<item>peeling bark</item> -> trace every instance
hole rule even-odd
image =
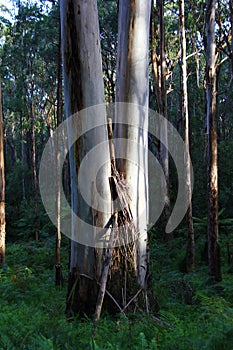
[[[117,195],[123,194],[122,199],[127,205],[127,219],[131,220],[131,211],[137,225],[140,218],[140,225],[143,229],[135,243],[112,248],[110,256],[108,250],[84,246],[71,240],[70,265],[66,310],[67,316],[72,318],[74,313],[92,316],[96,310],[95,321],[99,318],[102,306],[110,312],[118,312],[126,308],[131,310],[139,304],[148,306],[147,290],[148,274],[147,248],[148,200],[147,175],[143,178],[133,171],[129,162],[121,162],[120,172],[125,176],[116,180]],[[65,109],[67,118],[81,109],[103,103],[104,99],[104,90],[99,37],[97,8],[95,0],[86,1],[82,0],[63,0],[60,7],[62,38],[63,66],[65,97]],[[131,1],[120,1],[118,71],[117,101],[138,103],[141,107],[135,109],[137,120],[146,131],[141,134],[132,128],[125,133],[129,139],[138,139],[147,148],[148,112],[148,52],[150,3],[143,0]],[[101,227],[106,227],[112,216],[112,210],[111,206],[105,211],[110,213],[109,217],[97,210],[86,205],[77,190],[77,174],[83,158],[95,145],[108,140],[107,129],[101,128],[80,138],[71,149],[69,156],[71,179],[71,199],[72,209],[88,223]],[[111,175],[110,167],[100,177],[99,189],[109,196],[109,203],[111,203],[111,195],[109,181]],[[140,158],[138,162],[147,174],[147,153],[138,155],[136,151],[136,157]],[[132,201],[128,204],[128,197],[123,190],[127,183],[131,189]],[[73,238],[80,228],[72,225]],[[132,150],[129,146],[126,151],[130,160]],[[124,224],[125,217],[119,210],[119,216]],[[85,120],[81,120],[79,127],[84,127]],[[103,124],[106,123],[106,116],[103,112]],[[124,67],[127,67],[127,76],[124,76]],[[92,191],[92,184],[88,184],[88,190]],[[122,129],[115,131],[122,136]],[[137,215],[142,210],[145,215]],[[110,166],[110,153],[107,157]],[[121,44],[126,48],[121,51]],[[93,204],[98,201],[93,197]]]
[[[131,199],[131,209],[134,222],[137,230],[141,229],[133,247],[133,266],[135,273],[142,287],[146,287],[147,265],[147,243],[148,205],[148,155],[146,150],[142,155],[140,151],[140,146],[147,148],[148,112],[148,98],[149,92],[148,69],[149,37],[149,27],[150,21],[151,1],[138,0],[136,1],[128,0],[119,2],[118,46],[117,69],[116,102],[124,102],[136,104],[132,108],[127,105],[118,105],[116,117],[118,122],[124,123],[124,117],[128,122],[132,121],[132,125],[128,125],[118,124],[116,130],[116,138],[122,138],[136,142],[138,145],[138,150],[129,142],[126,148],[121,150],[122,158],[118,164],[119,171],[124,177],[129,188],[129,192]],[[136,169],[131,159],[136,159],[139,170],[141,166],[144,171],[145,177]],[[124,146],[120,144],[116,144],[116,149]],[[141,130],[133,126],[134,125],[141,125]]]
[[[97,5],[95,0],[88,1],[80,0],[62,0],[60,6],[63,66],[65,101],[65,110],[66,118],[83,109],[89,107],[104,103],[104,89],[100,49],[99,29],[97,9]],[[71,240],[70,267],[69,282],[67,300],[67,316],[77,312],[90,315],[94,314],[96,301],[98,293],[98,283],[102,268],[102,250],[95,248],[82,245]],[[107,140],[107,128],[102,127],[81,137],[70,150],[69,157],[71,180],[71,203],[73,211],[82,219],[88,223],[93,224],[100,227],[104,227],[109,218],[103,212],[95,212],[94,217],[91,209],[86,203],[78,191],[77,181],[77,177],[80,165],[84,156],[96,145]],[[110,192],[108,179],[110,175],[110,166],[102,175],[102,182],[98,188],[101,193],[105,193],[109,198],[108,205],[110,205]],[[74,220],[72,223],[72,237],[78,236],[75,233],[80,231],[80,227],[74,227]],[[79,127],[82,129],[84,126],[85,120],[81,119]],[[91,184],[87,184],[87,190],[91,192]],[[106,115],[103,115],[103,126],[106,122]],[[106,208],[105,213],[111,212],[111,208]],[[72,134],[72,129],[67,131]]]

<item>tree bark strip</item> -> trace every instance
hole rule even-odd
[[[56,201],[56,209],[57,225],[56,248],[56,267],[55,286],[61,286],[63,282],[62,272],[61,259],[61,199],[61,191],[59,178],[61,163],[60,159],[60,155],[59,144],[57,146],[57,156],[56,160],[57,178],[56,188],[57,188],[56,192],[57,196]],[[59,33],[58,68],[58,72],[57,95],[57,124],[56,122],[57,128],[62,122],[62,106],[63,102],[62,93],[62,58],[61,43],[61,39],[60,20],[59,22]]]
[[[5,229],[6,225],[5,218],[5,179],[4,158],[4,144],[3,123],[3,115],[2,102],[2,98],[1,79],[0,82],[0,265],[4,265],[5,263],[5,239],[6,233]]]

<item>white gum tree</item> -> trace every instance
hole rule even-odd
[[[119,210],[117,231],[123,233],[120,223],[128,227],[127,233],[121,244],[116,244],[110,249],[98,245],[92,247],[78,243],[79,234],[84,234],[82,225],[77,224],[76,215],[94,227],[106,228],[116,209],[111,202],[111,192],[109,181],[111,175],[109,147],[103,147],[100,157],[92,158],[90,169],[86,168],[86,192],[93,201],[87,204],[80,192],[78,185],[80,170],[94,147],[108,141],[106,108],[99,105],[104,103],[104,90],[98,17],[96,0],[62,0],[60,6],[65,105],[66,118],[88,107],[88,118],[77,118],[79,130],[91,129],[92,120],[94,128],[81,136],[70,149],[69,156],[71,180],[71,204],[73,211],[71,242],[69,284],[67,298],[67,314],[71,315],[76,312],[91,315],[97,310],[96,305],[100,308],[103,292],[107,295],[105,299],[106,307],[110,310],[118,308],[122,312],[134,303],[134,295],[140,296],[148,310],[147,279],[148,272],[147,249],[148,198],[148,162],[147,158],[148,102],[149,89],[148,76],[149,30],[151,1],[137,0],[129,0],[119,1],[119,21],[116,100],[114,137],[116,157],[119,161],[112,175],[116,174],[116,187],[121,189],[122,196],[119,200],[127,205]],[[97,173],[96,186],[101,197],[105,199],[103,208],[93,194],[92,172]],[[94,118],[97,110],[101,110],[100,127],[95,127]],[[68,137],[72,140],[74,127],[69,123]],[[104,167],[98,166],[103,158]],[[93,228],[93,238],[97,232]],[[99,310],[95,313],[99,318]],[[90,108],[97,105],[100,107]]]

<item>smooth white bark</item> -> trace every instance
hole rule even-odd
[[[67,118],[77,112],[89,107],[104,103],[104,89],[102,69],[101,53],[97,5],[95,0],[86,1],[82,0],[62,0],[60,6],[63,61],[63,66],[65,101],[65,110]],[[103,108],[102,121],[102,127],[94,129],[84,136],[81,139],[71,150],[70,159],[72,206],[74,213],[90,224],[93,224],[93,219],[91,209],[91,202],[87,205],[77,190],[78,186],[78,177],[84,174],[77,174],[77,169],[93,147],[107,140],[107,131],[105,110]],[[101,207],[101,212],[99,211],[98,200],[96,204],[96,221],[94,224],[103,228],[109,218],[111,211],[110,191],[108,178],[110,175],[110,167],[108,166],[100,170],[96,183],[99,192],[105,199],[105,208]],[[71,269],[78,266],[79,271],[93,277],[95,255],[93,249],[82,246],[72,241],[71,250]],[[91,160],[90,166],[86,174],[86,186],[84,190],[89,198],[92,196],[92,175],[97,173],[99,168],[99,156]],[[94,120],[95,116],[95,109],[91,108],[89,112],[87,111],[89,118],[79,118],[78,125],[79,130],[91,129],[91,124],[90,120]],[[78,236],[84,234],[81,227],[77,227],[77,222],[73,216],[72,225],[72,236],[73,240],[79,241]],[[108,148],[104,147],[102,151],[105,159],[109,159]],[[68,132],[72,140],[72,133],[77,127],[72,128]],[[93,228],[93,236],[96,232]],[[100,273],[100,262],[98,268]]]
[[[119,164],[120,170],[126,179],[131,199],[131,209],[136,228],[139,232],[139,238],[136,242],[137,246],[135,250],[135,270],[137,271],[141,285],[144,286],[147,267],[146,255],[147,241],[148,207],[148,154],[147,150],[148,140],[148,107],[149,85],[148,75],[149,31],[151,1],[139,0],[127,0],[119,2],[118,50],[117,69],[116,102],[125,102],[128,104],[118,104],[116,110],[116,122],[131,124],[126,127],[117,123],[116,130],[116,138],[122,138],[127,140],[127,145],[125,148],[125,143],[116,140],[116,147],[117,153],[122,158]]]

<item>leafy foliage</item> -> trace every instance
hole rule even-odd
[[[200,260],[195,274],[187,275],[177,269],[181,257],[180,253],[185,243],[185,238],[178,238],[174,240],[174,245],[172,250],[164,244],[152,249],[152,271],[155,281],[154,288],[160,304],[160,311],[155,320],[152,316],[139,312],[135,314],[128,315],[128,319],[119,314],[115,319],[105,313],[100,321],[96,332],[93,337],[92,319],[84,318],[68,323],[64,315],[67,277],[66,272],[68,239],[63,239],[63,261],[65,286],[61,289],[57,289],[54,285],[54,266],[55,262],[54,241],[48,238],[40,242],[30,243],[17,243],[8,245],[8,265],[6,270],[0,269],[0,289],[1,293],[0,306],[0,349],[36,349],[62,350],[81,349],[117,349],[121,350],[132,349],[139,350],[166,349],[231,349],[233,337],[233,300],[232,295],[233,275],[225,268],[223,281],[217,286],[208,283],[206,279],[206,268]],[[191,304],[185,295],[191,291]]]

